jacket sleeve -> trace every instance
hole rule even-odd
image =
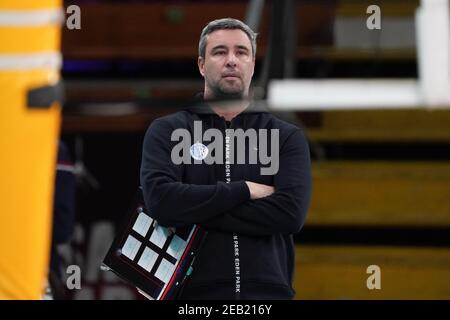
[[[306,138],[301,130],[297,130],[289,136],[280,151],[280,162],[279,169],[274,178],[275,192],[270,196],[254,200],[249,200],[229,210],[224,215],[209,220],[203,224],[204,228],[253,236],[262,236],[276,234],[291,234],[299,232],[305,221],[310,201],[311,191],[311,174],[309,149]]]
[[[144,200],[151,216],[158,221],[159,225],[170,227],[182,227],[201,223],[207,220],[220,215],[250,198],[249,190],[244,181],[238,181],[228,184],[224,182],[218,182],[212,185],[198,185],[182,183],[183,165],[175,165],[171,159],[171,151],[176,142],[171,141],[172,128],[168,121],[161,119],[153,121],[146,133],[144,139],[140,177]]]

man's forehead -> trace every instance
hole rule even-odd
[[[251,45],[250,40],[245,32],[239,29],[226,29],[222,30],[216,30],[210,33],[207,40],[207,46],[212,48],[218,45],[235,46],[244,46],[250,49]]]

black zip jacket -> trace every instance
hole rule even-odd
[[[310,200],[311,188],[310,158],[308,144],[302,129],[277,118],[266,111],[259,110],[255,105],[251,105],[228,123],[212,111],[207,104],[203,104],[154,120],[145,134],[141,170],[141,182],[145,201],[150,213],[162,226],[181,227],[198,224],[209,232],[194,265],[194,269],[181,294],[180,299],[292,299],[295,293],[292,287],[294,264],[294,246],[292,234],[297,233],[304,224]],[[191,135],[188,147],[199,141],[194,141],[194,120],[202,122],[202,131],[212,128],[220,129],[224,136],[226,129],[279,129],[279,169],[275,175],[262,175],[260,169],[270,165],[250,164],[246,155],[246,164],[216,164],[208,165],[203,161],[199,164],[188,164],[174,165],[171,156],[172,148],[180,142],[171,140],[172,131],[181,128],[188,129]],[[245,180],[274,186],[275,192],[270,196],[252,201]],[[202,143],[207,146],[211,141],[205,139]],[[246,140],[247,151],[251,147]]]

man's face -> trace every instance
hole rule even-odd
[[[199,57],[198,64],[201,75],[205,78],[205,98],[210,98],[233,97],[238,98],[247,97],[251,81],[254,71],[255,61],[253,57],[252,49],[250,39],[242,30],[237,29],[235,30],[218,30],[213,32],[208,35],[205,53],[205,58]]]

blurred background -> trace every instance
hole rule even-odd
[[[81,267],[81,289],[62,292],[60,297],[68,299],[142,299],[137,292],[112,274],[100,271],[99,267],[132,200],[138,186],[142,142],[146,129],[155,118],[174,112],[181,102],[188,100],[203,89],[203,82],[196,65],[199,35],[203,27],[211,20],[224,17],[233,17],[250,23],[259,34],[256,67],[253,83],[255,94],[265,99],[270,81],[274,79],[414,79],[418,77],[415,13],[420,3],[414,0],[365,1],[353,0],[246,1],[240,0],[218,1],[154,1],[72,0],[63,2],[63,10],[72,5],[80,6],[81,29],[70,29],[63,24],[61,35],[62,64],[61,69],[65,95],[61,116],[60,139],[65,146],[67,159],[59,163],[76,178],[76,198],[71,202],[73,223],[66,227],[70,235],[57,246],[61,281],[65,284],[67,266],[75,264]],[[313,197],[306,224],[295,238],[297,254],[295,280],[296,299],[450,299],[450,109],[404,108],[328,110],[274,110],[279,117],[304,126],[310,144],[313,174]],[[366,25],[369,5],[378,5],[381,9],[381,29],[369,30]],[[381,272],[381,289],[369,289],[367,267],[377,265]],[[9,200],[0,194],[2,203]]]

